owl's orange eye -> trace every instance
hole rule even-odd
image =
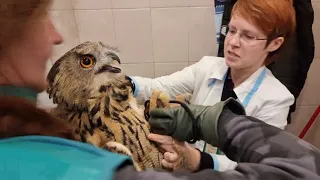
[[[89,68],[93,66],[94,64],[94,58],[90,56],[86,56],[82,57],[80,61],[80,65],[85,68]]]

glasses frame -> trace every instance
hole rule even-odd
[[[227,37],[227,36],[229,32],[229,25],[223,25],[222,27],[221,25],[221,29],[220,34],[226,37]],[[235,34],[239,33],[241,40],[242,38],[245,42],[250,43],[251,41],[251,40],[246,40],[243,38],[244,34],[239,32],[238,33],[237,29],[234,35],[237,35]],[[253,41],[256,40],[270,40],[270,38],[257,38],[255,35],[253,40],[252,38],[252,42]],[[227,28],[226,29],[225,35],[224,32],[221,30],[223,30],[223,28]]]

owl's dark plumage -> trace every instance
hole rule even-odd
[[[133,87],[130,78],[123,73],[120,64],[120,59],[116,49],[108,46],[100,42],[85,42],[72,49],[60,58],[52,67],[47,77],[49,84],[47,91],[57,107],[53,109],[51,113],[55,116],[73,125],[77,140],[90,143],[101,148],[131,156],[138,170],[149,168],[161,168],[161,161],[163,154],[157,144],[148,140],[147,136],[150,132],[149,125],[143,114],[143,109],[140,109],[136,100],[133,96]],[[150,101],[158,101],[158,98]]]

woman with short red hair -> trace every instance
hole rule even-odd
[[[290,107],[294,102],[294,97],[290,92],[272,73],[266,66],[281,47],[288,37],[294,34],[296,29],[295,12],[292,0],[238,0],[233,9],[230,23],[226,26],[222,27],[221,33],[225,36],[224,49],[225,58],[210,56],[205,56],[198,62],[192,65],[170,75],[153,79],[138,77],[131,77],[136,85],[135,93],[138,100],[142,102],[149,98],[153,89],[160,89],[167,92],[173,98],[178,95],[188,93],[192,94],[191,103],[199,105],[213,105],[230,97],[237,99],[241,102],[245,109],[247,114],[276,127],[284,129],[287,124],[287,119]],[[210,154],[204,153],[199,151],[205,151],[205,145],[203,141],[198,141],[195,146],[198,150],[188,146],[190,154],[190,161],[197,161],[197,166],[189,167],[193,170],[207,168],[212,168],[219,171],[224,171],[232,169],[236,167],[237,163],[230,161],[225,155]],[[177,157],[176,153],[168,149],[163,162],[163,166],[172,167]],[[161,143],[157,136],[150,136],[150,139]]]

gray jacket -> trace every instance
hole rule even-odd
[[[135,171],[132,166],[126,166],[120,169],[116,174],[114,180],[145,180],[149,179],[156,180],[184,180],[195,179],[200,180],[204,179],[209,180],[230,180],[232,179],[241,180],[315,180],[320,179],[320,150],[295,136],[275,127],[267,124],[252,117],[235,115],[231,111],[227,110],[222,113],[218,126],[219,132],[219,148],[232,160],[238,162],[238,166],[233,170],[224,172],[220,172],[208,169],[196,173],[184,172],[166,172],[154,170],[150,170],[139,172]]]

